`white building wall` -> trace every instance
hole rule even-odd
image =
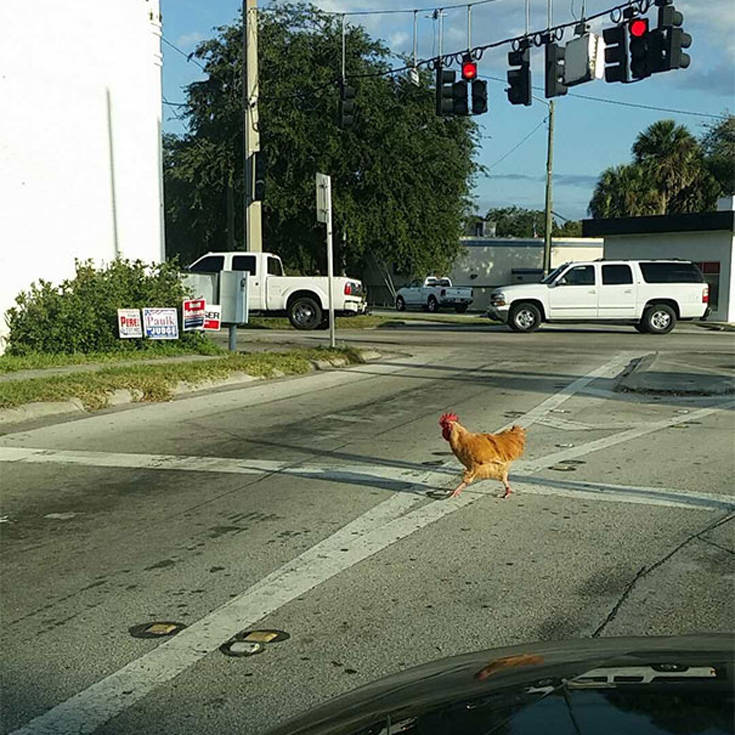
[[[40,277],[56,283],[73,274],[75,258],[108,261],[118,256],[150,262],[163,260],[163,213],[161,160],[161,69],[159,0],[63,0],[4,0],[0,4],[0,98],[4,103],[0,121],[0,315],[14,303],[15,296]],[[7,332],[4,318],[0,318],[0,351]]]
[[[653,259],[678,258],[695,262],[716,261],[720,263],[719,293],[718,309],[711,313],[709,320],[735,322],[735,270],[733,263],[735,248],[735,238],[730,231],[712,231],[640,234],[622,235],[605,235],[604,257],[610,259]]]

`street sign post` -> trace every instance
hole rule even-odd
[[[332,223],[331,179],[329,175],[317,173],[316,178],[317,221],[326,223],[327,263],[329,320],[330,336],[330,344],[333,349],[336,345],[336,335],[334,311],[333,282],[333,248]]]

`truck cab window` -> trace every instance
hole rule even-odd
[[[224,269],[224,256],[208,256],[198,261],[191,266],[189,270],[196,273],[217,273]]]
[[[281,261],[279,259],[272,257],[268,257],[267,266],[267,271],[269,275],[283,276],[283,269]]]
[[[240,271],[248,271],[252,277],[256,274],[257,267],[256,262],[256,257],[252,255],[234,255],[232,262],[232,269]]]

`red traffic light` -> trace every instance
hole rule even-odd
[[[461,75],[464,80],[469,81],[476,79],[477,75],[477,65],[474,61],[470,60],[464,60],[462,64]]]
[[[649,27],[648,19],[636,18],[631,21],[629,25],[629,31],[631,36],[635,38],[642,38],[648,33]]]

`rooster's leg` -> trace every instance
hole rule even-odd
[[[457,497],[468,484],[467,482],[463,481],[455,488],[450,497],[452,498]]]
[[[503,499],[507,498],[511,494],[512,490],[509,482],[508,475],[507,471],[503,473],[502,480],[505,489],[505,493],[502,497]]]

